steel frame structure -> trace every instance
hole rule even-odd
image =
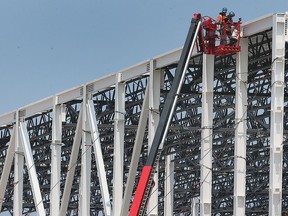
[[[288,89],[286,84],[288,80],[288,13],[278,13],[268,15],[243,25],[242,32],[241,53],[222,56],[201,55],[195,51],[189,65],[164,146],[160,158],[154,187],[148,205],[147,215],[213,215],[217,216],[228,215],[259,215],[280,216],[288,210],[288,143],[287,139],[288,130],[287,119]],[[36,102],[0,116],[0,209],[15,215],[24,215],[35,211],[40,215],[127,215],[135,187],[137,183],[159,120],[164,101],[171,86],[181,49],[178,49],[118,72]]]

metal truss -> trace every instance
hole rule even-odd
[[[250,215],[282,215],[277,213],[277,205],[269,207],[272,198],[279,202],[283,215],[288,207],[288,159],[287,134],[288,72],[287,14],[274,14],[244,25],[243,32],[247,46],[247,65],[238,66],[246,55],[229,55],[212,58],[195,53],[191,59],[164,146],[159,160],[156,185],[151,193],[157,200],[149,203],[147,215],[154,215],[155,210],[158,215]],[[126,211],[122,206],[129,205],[149,150],[149,145],[166,97],[170,89],[181,50],[177,50],[82,86],[69,90],[7,114],[0,116],[0,195],[2,211],[8,211],[13,215],[27,214],[37,211],[39,215],[119,215]],[[285,34],[282,39],[284,55],[275,54],[275,49],[282,49],[272,44],[278,34],[273,31],[285,22]],[[283,117],[283,142],[275,144],[273,140],[277,123],[278,106]],[[281,189],[271,177],[275,171],[271,168],[271,164],[277,167],[277,154],[281,159]],[[272,91],[275,98],[282,97],[278,92],[278,88],[283,89],[283,107],[273,104]],[[204,82],[203,73],[209,76],[209,70],[214,70],[210,90]],[[283,63],[283,82],[273,75]],[[239,95],[245,99],[246,95],[242,91],[246,92],[247,99],[240,109]],[[203,114],[212,115],[212,119],[203,122]],[[207,109],[202,101],[212,96]],[[206,140],[211,146],[205,153],[203,149]],[[212,191],[209,199],[204,198],[205,191]],[[239,171],[244,164],[245,169],[244,176]],[[244,141],[245,151],[241,153],[241,145]],[[236,211],[235,205],[244,202]],[[214,69],[208,68],[213,61]],[[244,186],[239,183],[244,178]],[[245,139],[241,138],[240,134],[245,135]],[[281,199],[276,198],[281,193]],[[15,203],[21,199],[21,204]],[[242,126],[246,132],[241,131]],[[243,66],[242,71],[238,69]]]

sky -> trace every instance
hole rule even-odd
[[[23,1],[9,0],[0,0],[0,7],[0,100],[0,115],[17,109],[21,107],[39,100],[99,78],[109,74],[114,73],[143,61],[183,46],[193,13],[199,13],[216,18],[223,6],[236,13],[236,17],[241,17],[244,23],[270,13],[282,13],[288,10],[288,0],[243,0],[239,1],[191,0],[124,0],[120,1],[110,0],[27,0]]]

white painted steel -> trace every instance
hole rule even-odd
[[[236,62],[236,90],[235,95],[236,99],[235,110],[235,137],[234,160],[234,195],[233,216],[245,216],[245,208],[246,174],[246,148],[247,115],[247,103],[248,105],[247,96],[247,91],[248,63],[248,38],[241,38],[241,52],[237,53]]]
[[[26,122],[19,121],[19,132],[23,149],[26,163],[30,181],[32,192],[37,214],[40,216],[45,216],[46,214],[44,208],[44,206],[40,189],[39,181],[38,180],[35,166],[32,152],[28,134]]]
[[[199,209],[200,201],[200,197],[193,197],[191,203],[191,216],[199,216],[200,208]]]
[[[148,150],[150,151],[151,146],[156,132],[160,117],[160,112],[159,108],[160,104],[160,89],[161,77],[164,73],[160,70],[155,70],[155,61],[151,60],[150,63],[150,76],[149,95],[150,93],[149,100],[149,111],[148,132]],[[156,170],[153,181],[154,181],[154,185],[151,189],[151,191],[150,196],[148,201],[147,210],[148,216],[153,216],[158,214],[158,168],[156,168]],[[163,145],[159,147],[162,148]]]
[[[122,80],[122,73],[118,73],[116,76],[115,98],[114,133],[114,149],[113,172],[113,215],[116,215],[120,213],[123,200],[123,177],[124,159],[123,161],[124,155],[124,142],[125,110],[125,84]]]
[[[54,103],[54,97],[52,96],[50,96],[34,103],[32,103],[20,108],[19,111],[19,113],[21,113],[19,117],[22,117],[31,116],[37,113],[46,112],[53,107]]]
[[[106,175],[104,164],[102,151],[101,146],[98,129],[96,120],[94,104],[92,100],[88,100],[87,107],[87,112],[91,133],[92,141],[94,149],[96,163],[99,180],[103,202],[103,206],[104,210],[106,216],[110,216],[111,214],[111,207],[109,193]]]
[[[82,85],[75,87],[71,89],[61,92],[57,94],[56,95],[58,100],[58,104],[63,104],[69,101],[82,97],[82,93],[81,93],[84,87],[83,86],[85,85]]]
[[[13,205],[13,214],[18,215],[22,215],[23,205],[23,180],[24,160],[24,154],[20,139],[19,130],[19,113],[17,110],[16,115],[16,122],[15,126],[16,126],[15,142],[14,171],[14,186]]]
[[[272,67],[271,78],[271,113],[270,136],[270,164],[269,187],[269,216],[281,216],[282,206],[282,185],[283,143],[283,127],[284,105],[284,77],[285,67],[284,69],[285,59],[285,14],[275,14],[273,17],[272,44],[272,62],[271,69]]]
[[[138,166],[141,149],[143,145],[143,140],[147,124],[148,114],[149,110],[148,112],[149,105],[148,107],[149,97],[149,84],[148,84],[145,92],[145,96],[143,101],[142,108],[140,115],[139,122],[137,129],[133,151],[130,164],[129,172],[127,178],[126,186],[123,201],[120,216],[127,216],[129,211],[130,201],[132,194]]]
[[[5,126],[6,124],[10,124],[16,122],[16,111],[12,111],[2,115],[0,115],[0,126]]]
[[[54,99],[53,113],[52,130],[51,156],[51,174],[50,195],[50,216],[55,216],[59,215],[60,207],[60,191],[61,165],[61,161],[62,129],[62,105],[57,104],[57,96],[55,96]]]
[[[92,154],[91,156],[92,150],[91,135],[89,123],[89,117],[87,114],[87,109],[83,109],[82,129],[81,159],[81,168],[80,185],[79,192],[80,190],[78,215],[90,215],[90,194],[91,174],[91,166]],[[91,99],[91,95],[88,95],[87,91],[87,86],[83,86],[83,104],[87,105],[87,101]]]
[[[61,204],[59,216],[67,215],[66,214],[70,199],[71,191],[72,186],[75,172],[75,169],[77,164],[77,160],[80,148],[80,145],[82,136],[82,131],[83,113],[83,109],[86,107],[82,105],[78,116],[78,120],[77,124],[73,141],[72,149],[69,162],[67,174],[66,178],[65,183],[63,194],[61,201]]]
[[[202,113],[201,128],[202,126],[201,135],[201,149],[200,170],[201,174],[200,183],[200,216],[211,216],[212,184],[212,152],[213,128],[213,96],[214,74],[214,55],[209,55],[203,54],[203,59],[202,92]]]
[[[2,208],[3,203],[5,200],[5,198],[4,198],[7,185],[10,171],[11,169],[14,157],[15,150],[16,132],[17,128],[16,125],[14,125],[10,140],[8,144],[8,147],[6,155],[4,164],[1,175],[0,186],[0,213]]]
[[[165,172],[164,191],[164,215],[171,216],[173,215],[174,191],[174,161],[173,163],[174,158],[174,154],[170,154],[165,157]],[[170,150],[173,151],[173,150],[174,149]]]
[[[269,14],[267,15],[254,20],[247,23],[244,23],[242,28],[243,32],[243,37],[247,37],[251,35],[253,35],[260,32],[270,29],[273,25],[273,14]]]

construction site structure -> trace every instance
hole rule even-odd
[[[249,216],[258,216],[262,215],[279,216],[285,214],[288,208],[288,151],[287,138],[288,130],[287,119],[288,89],[286,83],[288,79],[288,13],[274,13],[244,24],[233,23],[228,24],[239,32],[237,42],[233,44],[225,43],[225,33],[218,34],[218,24],[211,18],[194,16],[184,47],[140,63],[131,67],[25,106],[0,116],[0,212],[9,212],[14,215],[25,215],[36,211],[38,216],[50,215],[105,215],[122,216],[139,214],[151,216],[164,215],[222,216],[226,215]],[[146,176],[144,192],[136,213],[131,213],[137,193],[137,186],[141,181],[141,172],[147,172],[148,163],[150,174]],[[158,134],[162,116],[166,111],[169,115],[163,125],[164,130],[156,149],[153,143]],[[180,86],[176,88],[175,79],[179,79]],[[164,105],[172,101],[170,110]],[[190,47],[198,40],[194,50]],[[178,77],[180,71],[182,76]]]

